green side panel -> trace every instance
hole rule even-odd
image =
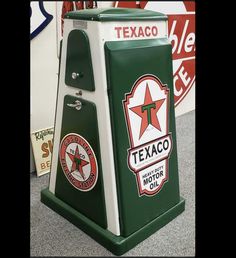
[[[68,36],[67,48],[66,61],[66,68],[65,81],[66,85],[90,91],[95,91],[92,63],[91,57],[89,40],[87,35],[84,31],[80,30],[72,30]],[[72,73],[77,74],[77,77],[75,78],[72,77]]]
[[[142,20],[140,21],[149,20],[167,20],[167,16],[164,14],[157,12],[149,10],[132,8],[97,8],[95,9],[83,9],[85,10],[74,11],[68,12],[65,16],[66,19],[90,20],[95,21],[129,21]]]
[[[176,141],[175,117],[174,108],[173,82],[171,44],[165,39],[153,39],[149,40],[109,42],[105,43],[105,51],[109,101],[114,151],[116,177],[118,192],[118,202],[122,236],[128,236],[142,227],[150,221],[159,216],[175,205],[180,201]],[[143,195],[139,197],[135,174],[128,168],[127,161],[127,151],[130,147],[122,101],[124,100],[125,94],[130,92],[135,81],[145,74],[152,74],[158,77],[163,84],[167,84],[170,90],[169,131],[172,135],[173,142],[172,143],[173,147],[169,161],[169,178],[158,193],[152,196]]]
[[[99,139],[96,108],[94,103],[78,98],[69,95],[65,95],[64,102],[61,133],[60,143],[64,136],[70,133],[76,133],[83,137],[91,146],[96,156],[98,167],[98,178],[95,186],[90,191],[84,192],[77,189],[70,183],[63,172],[59,158],[58,159],[57,177],[56,179],[55,196],[57,197],[102,227],[106,229],[107,225],[104,194],[102,170]],[[71,107],[66,105],[74,103],[77,100],[81,101],[82,105],[81,111]]]

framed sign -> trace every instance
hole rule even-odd
[[[30,4],[30,38],[31,40],[35,37],[50,23],[53,18],[53,15],[50,14],[45,10],[43,1],[31,1]]]
[[[54,128],[52,127],[36,131],[31,133],[31,138],[32,146],[35,162],[37,174],[37,176],[40,176],[50,172],[51,164],[51,157],[53,146],[53,140]]]

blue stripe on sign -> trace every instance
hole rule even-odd
[[[30,35],[30,40],[31,40],[36,36],[50,23],[53,18],[53,15],[50,14],[46,12],[45,7],[44,9],[43,1],[39,1],[39,7],[42,13],[45,17],[46,18],[45,21],[42,22]],[[32,11],[30,7],[30,18],[32,15]]]

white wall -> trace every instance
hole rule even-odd
[[[57,56],[56,39],[56,2],[48,2],[44,1],[44,5],[45,9],[49,14],[53,15],[53,19],[35,38],[31,40],[30,67],[31,107],[31,132],[45,128],[54,126],[54,116],[56,99],[57,87],[58,60]],[[35,170],[34,164],[31,164],[31,171]]]

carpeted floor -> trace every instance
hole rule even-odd
[[[195,110],[181,116],[176,119],[177,135],[178,159],[179,170],[180,190],[181,195],[186,201],[186,207],[184,212],[168,224],[139,244],[134,248],[122,256],[195,256]],[[79,229],[59,215],[40,202],[40,190],[48,186],[49,178],[48,174],[37,178],[34,172],[31,176],[31,256],[114,256],[111,252],[107,250]]]

